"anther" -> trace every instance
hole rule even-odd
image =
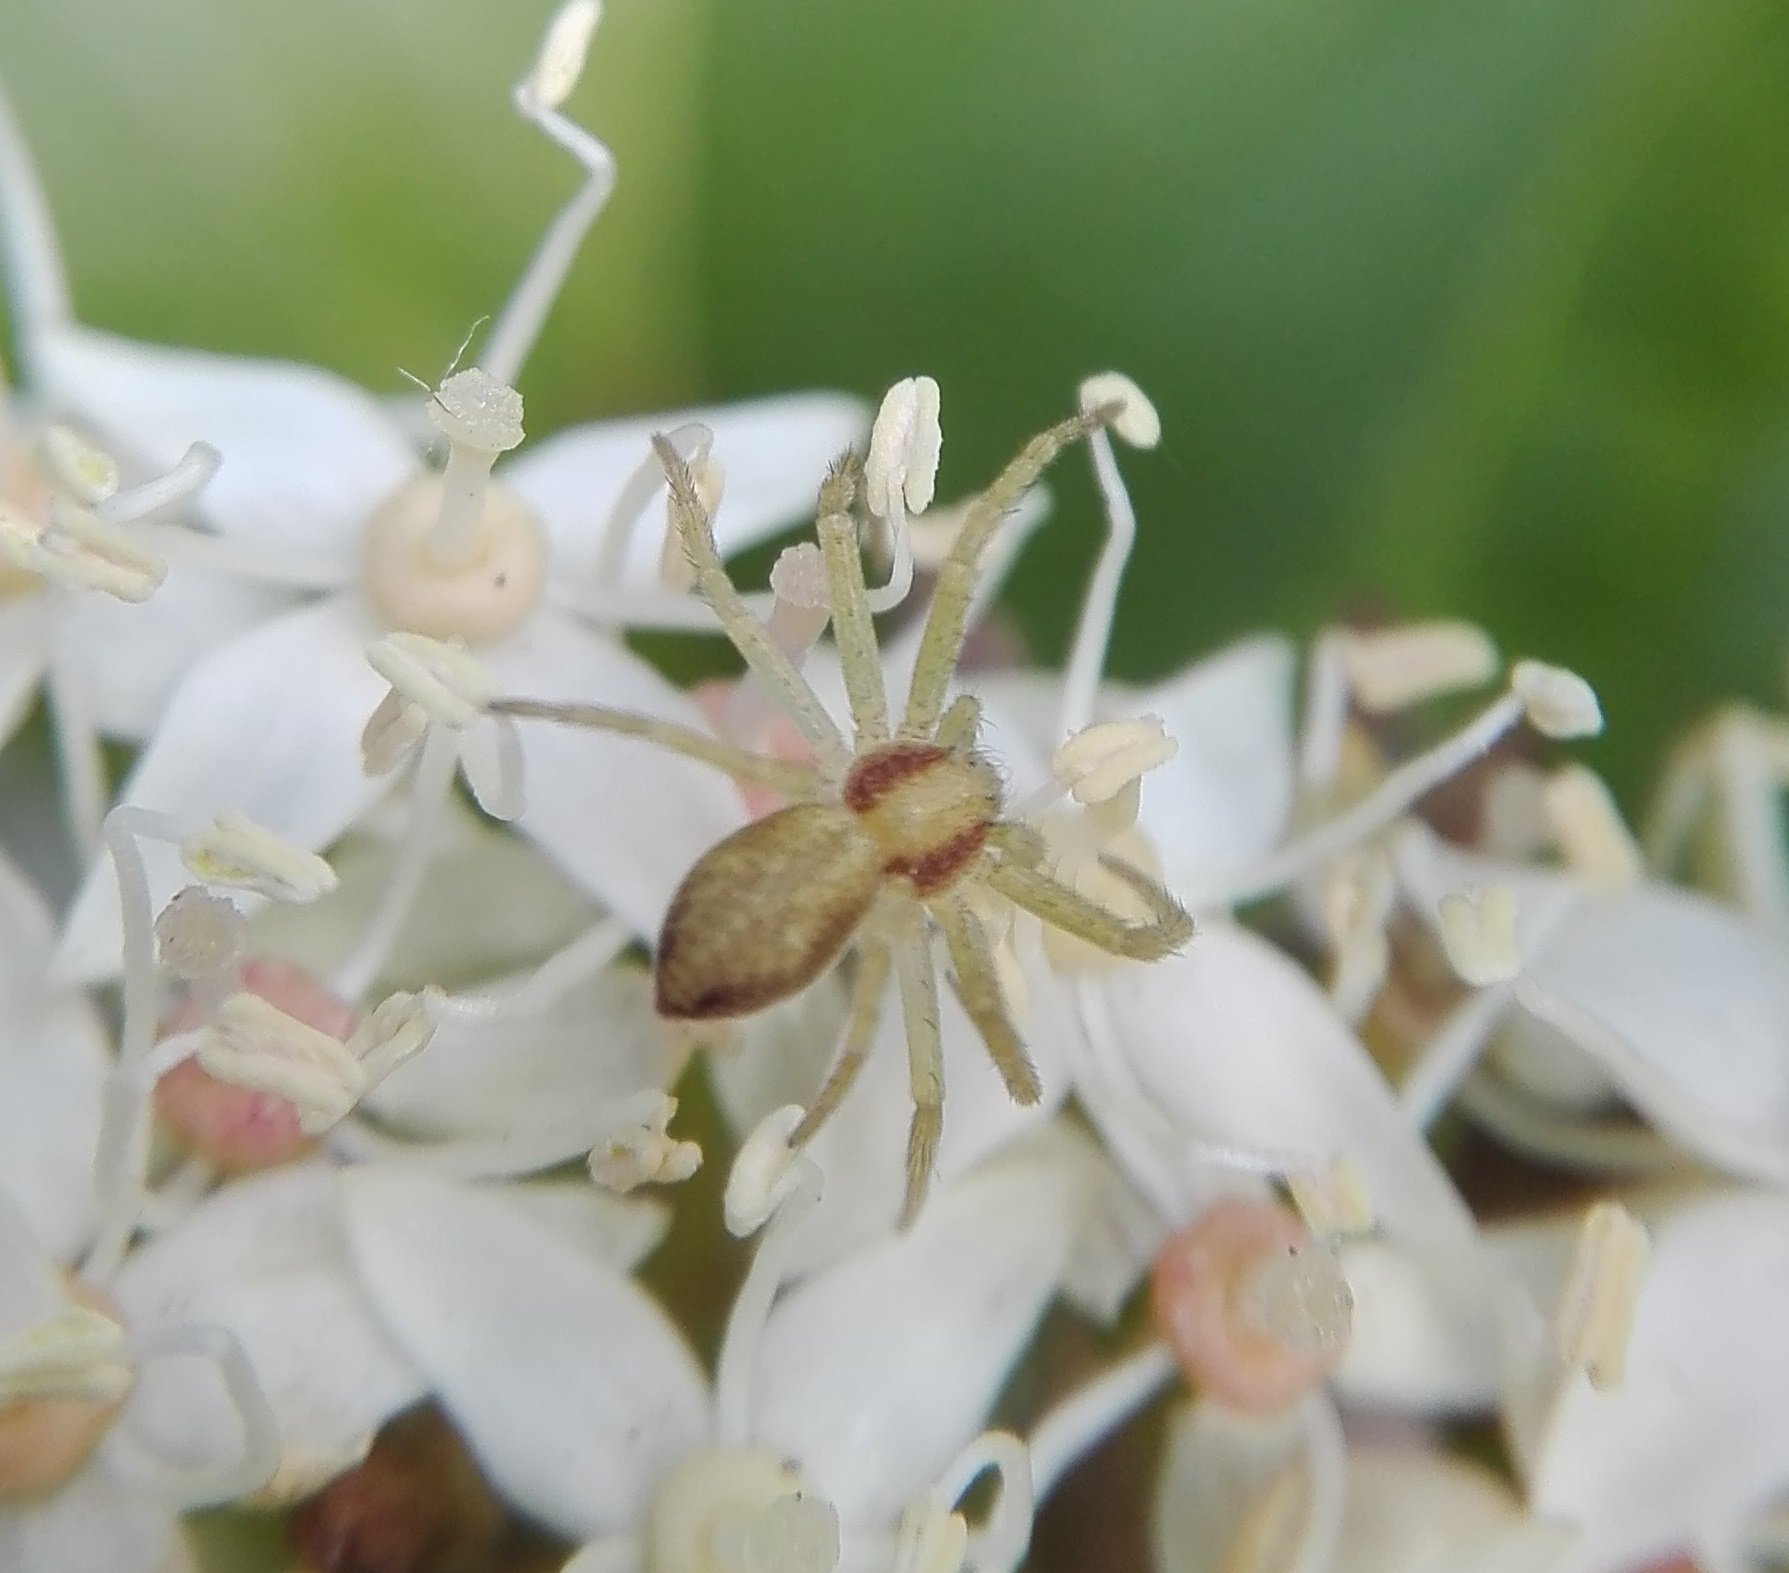
[[[191,874],[205,883],[247,889],[280,901],[306,904],[333,891],[339,881],[326,860],[295,846],[234,810],[218,815],[211,825],[186,839],[180,846],[181,859]]]
[[[729,1232],[739,1238],[747,1237],[765,1224],[799,1184],[794,1151],[788,1141],[806,1113],[800,1105],[790,1104],[771,1111],[747,1137],[735,1159],[727,1181],[724,1198],[724,1219]]]
[[[124,1350],[122,1327],[115,1318],[95,1307],[73,1305],[0,1344],[0,1503],[43,1497],[77,1475],[106,1433],[134,1381]]]
[[[1606,1392],[1622,1380],[1635,1309],[1650,1253],[1650,1240],[1643,1226],[1619,1203],[1601,1201],[1588,1210],[1582,1225],[1553,1323],[1556,1349],[1568,1368],[1585,1370],[1593,1388]]]
[[[166,576],[166,563],[121,527],[106,522],[91,511],[59,497],[52,497],[41,521],[0,503],[0,556],[19,568],[65,588],[98,591],[131,604],[148,600]]]
[[[1378,630],[1342,632],[1339,645],[1353,700],[1363,709],[1376,714],[1392,713],[1422,701],[1484,684],[1497,672],[1497,648],[1482,630],[1465,622],[1433,622]]]
[[[1090,412],[1108,405],[1118,405],[1119,410],[1110,423],[1113,432],[1132,447],[1147,450],[1159,445],[1162,430],[1160,418],[1155,406],[1132,379],[1114,370],[1084,379],[1079,388],[1080,409]]]
[[[885,520],[895,520],[907,513],[924,513],[933,499],[941,448],[940,391],[937,382],[927,375],[898,381],[886,393],[874,422],[864,472],[868,506],[873,514]]]
[[[1287,1190],[1307,1227],[1317,1239],[1335,1239],[1365,1234],[1375,1227],[1376,1217],[1363,1174],[1349,1158],[1338,1158],[1325,1169],[1295,1172],[1286,1177]]]
[[[1644,857],[1622,817],[1606,784],[1592,771],[1580,765],[1568,765],[1547,778],[1542,789],[1542,807],[1546,822],[1569,868],[1598,883],[1614,886],[1633,885],[1644,876]]]
[[[1248,1413],[1279,1409],[1317,1383],[1344,1351],[1351,1330],[1352,1298],[1336,1258],[1314,1242],[1294,1214],[1275,1204],[1230,1197],[1215,1202],[1189,1227],[1169,1239],[1158,1256],[1152,1273],[1151,1296],[1156,1321],[1188,1379],[1216,1402]]]
[[[241,912],[229,898],[192,884],[179,890],[158,915],[154,929],[160,962],[176,975],[189,982],[214,975],[239,961],[246,946],[247,924]]]
[[[599,0],[572,0],[558,11],[550,21],[534,65],[516,90],[547,109],[559,108],[575,87],[583,72],[591,41],[601,16]]]
[[[458,639],[441,640],[417,633],[397,631],[374,642],[366,651],[370,665],[391,684],[394,692],[424,712],[427,719],[458,731],[482,718],[485,705],[501,691],[498,682]]]
[[[1508,886],[1496,885],[1488,887],[1473,887],[1441,896],[1437,909],[1439,936],[1451,966],[1461,979],[1475,988],[1512,981],[1521,970],[1521,959],[1516,939],[1518,907],[1514,891]]]
[[[645,1184],[678,1184],[689,1179],[701,1166],[702,1152],[699,1143],[670,1137],[667,1126],[678,1109],[678,1099],[660,1092],[648,1095],[649,1105],[637,1120],[632,1120],[598,1144],[590,1153],[588,1167],[592,1181],[604,1188],[624,1195]]]
[[[83,506],[91,508],[113,496],[118,491],[119,473],[116,459],[91,444],[68,426],[55,423],[41,433],[38,443],[39,456],[53,481]]]
[[[1529,660],[1517,662],[1511,673],[1511,691],[1521,700],[1530,724],[1547,737],[1562,740],[1596,736],[1603,730],[1603,717],[1596,694],[1583,678],[1564,668]]]
[[[1137,783],[1143,775],[1176,757],[1178,742],[1167,733],[1160,717],[1145,716],[1127,720],[1095,723],[1081,729],[1058,748],[1052,758],[1052,772],[1059,783],[1083,806],[1107,802]]]

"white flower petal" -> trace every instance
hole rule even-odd
[[[43,675],[49,635],[49,610],[45,595],[23,594],[0,602],[0,745],[10,739],[29,713]]]
[[[440,1397],[493,1481],[511,1502],[569,1538],[582,1539],[639,1522],[649,1492],[667,1466],[705,1436],[708,1404],[703,1378],[680,1336],[657,1306],[625,1276],[502,1201],[499,1194],[392,1169],[361,1169],[342,1176],[349,1233],[366,1284],[395,1336],[428,1372]]]
[[[1296,663],[1292,646],[1278,635],[1259,635],[1206,658],[1165,682],[1124,699],[1112,694],[1101,701],[1105,714],[1157,714],[1179,746],[1175,757],[1149,775],[1142,796],[1142,823],[1160,855],[1163,880],[1169,887],[1195,896],[1201,887],[1245,869],[1266,855],[1284,835],[1293,799],[1293,697]]]
[[[1530,1487],[1536,1508],[1579,1525],[1583,1538],[1566,1565],[1571,1573],[1611,1573],[1662,1552],[1717,1543],[1789,1486],[1789,1348],[1782,1336],[1781,1307],[1789,1303],[1789,1198],[1769,1192],[1733,1192],[1693,1201],[1655,1221],[1651,1262],[1636,1310],[1624,1381],[1604,1394],[1578,1383],[1566,1395],[1543,1446]]]
[[[697,857],[745,821],[743,802],[731,781],[718,771],[645,741],[542,721],[521,722],[526,806],[516,826],[547,851],[570,878],[642,934],[655,935],[673,893]],[[517,636],[481,654],[508,694],[544,699],[593,702],[701,728],[706,724],[691,700],[619,643],[585,630],[562,615],[543,608]]]
[[[59,1260],[72,1257],[97,1219],[91,1176],[98,1137],[101,1094],[110,1059],[104,1027],[85,994],[72,988],[46,988],[44,981],[54,937],[50,914],[25,878],[0,857],[0,1187],[22,1211],[39,1242]]]
[[[1530,1518],[1505,1483],[1482,1466],[1437,1450],[1382,1446],[1350,1448],[1348,1501],[1335,1573],[1550,1573],[1560,1565],[1572,1536],[1566,1527]]]
[[[333,1172],[317,1162],[230,1182],[175,1225],[132,1251],[112,1288],[133,1334],[196,1324],[223,1327],[240,1341],[279,1422],[283,1453],[300,1468],[322,1459],[343,1468],[384,1421],[427,1391],[422,1375],[386,1333],[358,1282],[337,1212]],[[168,1357],[145,1366],[123,1417],[134,1438],[162,1456],[197,1463],[229,1457],[238,1444],[239,1426],[214,1367],[198,1359]]]
[[[479,1022],[447,1013],[425,1051],[398,1068],[368,1096],[367,1105],[378,1117],[408,1135],[443,1140],[486,1139],[499,1151],[508,1142],[531,1155],[526,1167],[536,1168],[586,1153],[605,1128],[604,1111],[625,1094],[668,1086],[676,1077],[683,1056],[653,1010],[650,977],[639,967],[614,965],[570,991],[538,1017]]]
[[[806,1272],[885,1232],[899,1216],[905,1182],[905,1151],[912,1110],[906,1029],[893,987],[884,998],[878,1032],[852,1090],[806,1149],[825,1177],[820,1203],[802,1226],[794,1246],[795,1272]],[[935,1186],[963,1175],[985,1157],[1046,1123],[1068,1093],[1070,1015],[1048,979],[1035,979],[1031,1009],[1018,1024],[1044,1089],[1038,1104],[1023,1107],[1013,1101],[979,1037],[948,987],[940,988],[944,1064],[944,1120],[934,1176]],[[820,1086],[816,1080],[797,1100],[808,1104]]]
[[[1240,1177],[1188,1169],[1175,1148],[1187,1139],[1248,1154],[1294,1156],[1318,1168],[1344,1157],[1359,1171],[1383,1237],[1428,1276],[1440,1303],[1459,1319],[1452,1346],[1467,1363],[1449,1373],[1410,1368],[1404,1401],[1415,1401],[1430,1378],[1447,1377],[1444,1389],[1428,1395],[1441,1405],[1494,1391],[1495,1330],[1482,1293],[1482,1262],[1472,1218],[1430,1149],[1410,1127],[1378,1069],[1311,979],[1273,946],[1247,931],[1215,920],[1202,927],[1184,954],[1150,965],[1120,969],[1085,982],[1089,1025],[1121,1059],[1139,1097],[1119,1098],[1092,1066],[1082,1094],[1122,1162],[1147,1152],[1156,1174],[1178,1172],[1183,1180],[1177,1209],[1189,1217],[1215,1184],[1234,1185]],[[1133,1175],[1147,1189],[1156,1175]]]
[[[657,1248],[670,1224],[670,1206],[653,1196],[618,1196],[582,1180],[548,1180],[506,1184],[500,1194],[506,1204],[560,1235],[581,1254],[606,1262],[622,1272],[631,1272]]]
[[[1060,1280],[1088,1192],[1085,1169],[1053,1149],[1048,1155],[1006,1158],[934,1193],[915,1225],[807,1280],[777,1304],[765,1329],[752,1380],[753,1439],[789,1453],[848,1523],[891,1522],[977,1431]]]
[[[134,605],[101,595],[84,595],[70,600],[60,637],[70,659],[90,687],[95,724],[107,735],[136,740],[150,735],[186,672],[213,649],[293,605],[292,597],[194,568],[176,566],[149,600]]]
[[[355,600],[334,596],[284,615],[218,649],[190,672],[120,794],[121,800],[172,814],[182,825],[198,830],[223,810],[234,810],[299,846],[316,852],[328,847],[389,784],[368,778],[360,765],[359,734],[385,688],[363,656],[373,627]],[[110,862],[102,858],[90,869],[68,921],[56,962],[60,975],[85,981],[109,976],[119,965],[119,901]],[[189,879],[172,848],[144,846],[155,910]]]
[[[1234,1414],[1208,1402],[1182,1405],[1173,1416],[1156,1493],[1152,1530],[1155,1573],[1276,1573],[1288,1566],[1302,1520],[1304,1491],[1302,1487],[1303,1429],[1296,1406],[1268,1416]]]
[[[47,1254],[27,1219],[5,1191],[0,1191],[0,1340],[15,1337],[60,1308],[64,1299],[64,1284],[61,1266]]]
[[[371,510],[420,468],[414,453],[368,394],[346,380],[309,365],[168,348],[72,326],[45,335],[38,346],[46,402],[64,407],[96,425],[102,436],[148,467],[171,468],[195,440],[218,447],[225,462],[199,498],[199,511],[225,533],[245,542],[339,562],[344,583],[358,566],[361,530]]]
[[[103,1455],[59,1490],[45,1498],[0,1506],[0,1566],[21,1573],[164,1573],[179,1565],[181,1528],[172,1512],[143,1493],[113,1478],[103,1466]]]
[[[551,539],[556,581],[572,589],[593,582],[607,508],[632,472],[651,454],[650,438],[693,421],[714,431],[713,456],[724,469],[723,499],[713,524],[723,558],[756,544],[809,516],[827,463],[865,436],[869,415],[860,401],[835,393],[806,393],[592,424],[561,432],[530,448],[500,471],[503,481],[517,490],[541,516]],[[640,520],[629,546],[622,583],[656,590],[665,523],[662,504]]]

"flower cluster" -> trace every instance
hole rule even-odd
[[[568,0],[513,103],[582,173],[476,354],[417,397],[378,399],[323,371],[131,343],[77,323],[24,141],[0,103],[0,209],[22,383],[0,406],[0,744],[44,696],[67,827],[9,810],[0,894],[0,1566],[28,1573],[130,1573],[258,1565],[229,1536],[252,1521],[309,1571],[563,1567],[583,1573],[1003,1573],[1050,1558],[1048,1500],[1083,1465],[1165,1573],[1602,1573],[1758,1567],[1789,1544],[1789,1355],[1774,1332],[1789,1286],[1789,875],[1774,793],[1789,776],[1789,722],[1726,713],[1685,747],[1640,838],[1569,746],[1603,726],[1592,688],[1459,622],[1329,629],[1308,650],[1262,634],[1141,689],[1105,679],[1106,646],[1137,525],[1112,442],[1153,449],[1162,423],[1141,388],[1104,372],[976,496],[936,507],[940,389],[914,376],[869,409],[830,392],[576,428],[526,446],[521,369],[615,176],[608,149],[562,113],[598,24],[597,0]],[[964,658],[1042,507],[1039,475],[1077,445],[1091,452],[1105,529],[1063,671]],[[740,675],[685,692],[627,646],[637,628],[726,642]],[[1126,1486],[1101,1444],[1157,1405],[1168,1419],[1153,1481]],[[814,528],[747,594],[726,564],[813,511]],[[108,781],[102,738],[135,750],[123,781]],[[1488,684],[1497,693],[1450,732],[1437,724]]]

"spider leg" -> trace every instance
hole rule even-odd
[[[971,695],[961,694],[953,701],[939,722],[933,739],[938,745],[957,752],[965,751],[973,744],[980,728],[982,713],[979,701]]]
[[[815,769],[801,762],[772,759],[732,745],[692,728],[618,709],[592,704],[501,697],[486,704],[488,713],[539,719],[637,737],[717,767],[736,779],[764,785],[796,800],[813,796],[820,783]]]
[[[1006,1011],[988,942],[980,924],[961,894],[953,892],[935,900],[930,906],[941,927],[954,971],[956,995],[984,1042],[1013,1100],[1020,1105],[1036,1104],[1042,1093],[1037,1073]]]
[[[1049,464],[1070,444],[1103,426],[1118,414],[1121,406],[1111,405],[1085,412],[1061,422],[1032,438],[970,507],[941,569],[922,637],[900,733],[904,739],[927,738],[938,720],[948,685],[957,663],[982,558],[1003,519]]]
[[[725,570],[716,547],[708,514],[699,496],[690,469],[673,445],[661,435],[651,441],[668,480],[672,518],[695,573],[695,592],[712,608],[727,636],[752,671],[783,706],[827,772],[841,776],[850,760],[837,726],[789,656],[776,643],[762,621],[751,610]]]
[[[888,942],[880,938],[869,938],[860,945],[858,969],[854,981],[842,1049],[815,1098],[789,1137],[789,1144],[796,1148],[812,1138],[849,1091],[866,1057],[873,1038],[891,967],[891,954]]]
[[[826,570],[834,636],[855,730],[857,751],[888,739],[887,701],[878,646],[863,571],[857,526],[850,509],[862,480],[862,460],[851,451],[833,465],[820,489],[816,531]]]
[[[924,909],[910,902],[892,946],[907,1039],[910,1083],[914,1106],[908,1137],[906,1187],[899,1223],[903,1229],[915,1220],[927,1193],[942,1129],[943,1097],[943,1057],[936,970],[928,941]]]
[[[982,866],[971,874],[1047,924],[1117,956],[1147,961],[1160,959],[1180,949],[1193,935],[1193,920],[1168,891],[1129,864],[1102,854],[1100,864],[1134,891],[1150,910],[1150,919],[1142,924],[1125,920],[1037,867],[1003,858]]]

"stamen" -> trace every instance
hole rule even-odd
[[[594,578],[601,589],[614,589],[620,585],[626,565],[631,534],[652,500],[665,485],[665,474],[655,454],[649,450],[616,494],[601,531]],[[699,494],[714,439],[712,430],[700,422],[688,422],[663,435],[696,476]],[[660,548],[661,578],[681,593],[694,585],[694,572],[673,519],[667,513]],[[712,614],[702,609],[703,618],[712,627]]]
[[[1091,412],[1107,405],[1119,405],[1118,412],[1109,422],[1112,431],[1130,446],[1142,450],[1151,450],[1159,444],[1162,431],[1160,417],[1153,404],[1132,379],[1122,373],[1111,371],[1089,377],[1080,384],[1079,401],[1082,410]]]
[[[667,503],[665,532],[660,552],[659,579],[662,586],[675,594],[684,595],[693,589],[696,577],[695,568],[684,549]],[[716,514],[724,497],[726,476],[723,467],[710,455],[705,455],[690,462],[691,474],[697,496],[710,517]]]
[[[377,778],[395,771],[414,751],[428,731],[430,718],[425,710],[394,687],[388,691],[369,717],[360,738],[363,769],[368,776]]]
[[[90,511],[53,496],[41,522],[0,502],[0,555],[19,568],[67,589],[97,591],[132,604],[147,600],[166,576],[166,563],[123,529],[109,524]]]
[[[1522,961],[1516,938],[1518,909],[1515,893],[1509,886],[1498,885],[1472,888],[1444,895],[1437,904],[1439,935],[1451,966],[1462,980],[1477,989],[1511,981],[1521,972]]]
[[[1375,714],[1391,714],[1425,700],[1484,684],[1496,673],[1498,657],[1495,645],[1481,629],[1463,622],[1435,622],[1368,631],[1344,630],[1340,635],[1340,648],[1353,699],[1362,709]]]
[[[1338,859],[1325,883],[1323,913],[1334,956],[1329,992],[1339,1014],[1352,1023],[1363,1018],[1382,986],[1390,966],[1390,947],[1385,930],[1396,902],[1396,883],[1389,857],[1379,848],[1372,848]]]
[[[1595,692],[1584,679],[1567,669],[1531,660],[1518,661],[1511,674],[1511,691],[1523,701],[1530,724],[1544,735],[1559,741],[1600,735],[1604,719]]]
[[[1313,1236],[1321,1240],[1368,1234],[1376,1225],[1376,1216],[1364,1176],[1350,1158],[1340,1157],[1324,1169],[1287,1174],[1285,1184],[1296,1208]]]
[[[212,479],[221,464],[221,456],[215,448],[202,442],[192,444],[175,467],[163,474],[111,495],[96,506],[95,512],[108,523],[119,524],[147,521],[165,510],[179,506],[192,498]]]
[[[703,1155],[699,1143],[670,1137],[667,1126],[679,1107],[677,1098],[656,1090],[644,1093],[633,1105],[622,1128],[599,1143],[590,1153],[588,1167],[594,1184],[624,1195],[645,1184],[679,1184],[689,1179],[700,1167]]]
[[[1615,887],[1632,886],[1644,877],[1644,858],[1639,846],[1622,817],[1606,784],[1597,774],[1583,766],[1569,765],[1549,776],[1542,789],[1543,813],[1569,868],[1599,884]]]
[[[806,1113],[800,1105],[783,1106],[765,1117],[742,1144],[729,1175],[724,1197],[724,1217],[729,1233],[743,1239],[760,1229],[791,1198],[802,1179],[801,1163],[812,1167],[810,1160],[800,1159],[789,1139]]]
[[[1230,1196],[1213,1203],[1192,1226],[1169,1239],[1159,1255],[1150,1281],[1155,1319],[1189,1380],[1215,1401],[1249,1413],[1278,1409],[1315,1385],[1345,1350],[1351,1326],[1352,1297],[1336,1258],[1315,1244],[1292,1213],[1272,1204]]]
[[[1040,1502],[1048,1498],[1058,1482],[1086,1456],[1166,1387],[1180,1371],[1174,1355],[1165,1342],[1154,1342],[1104,1371],[1100,1376],[1050,1409],[1028,1438],[1033,1491]]]
[[[64,1399],[111,1405],[122,1400],[134,1385],[133,1372],[124,1352],[124,1328],[114,1317],[82,1305],[70,1304],[54,1315],[0,1342],[0,1405],[29,1400]]]
[[[947,1466],[929,1497],[940,1507],[956,1507],[968,1492],[985,1474],[993,1473],[1000,1482],[997,1497],[983,1524],[971,1534],[965,1558],[981,1573],[1004,1573],[1018,1566],[1028,1551],[1034,1522],[1036,1498],[1030,1450],[1018,1437],[1007,1431],[987,1431],[978,1436]]]
[[[181,979],[191,982],[214,975],[240,960],[247,943],[247,921],[232,900],[195,885],[184,887],[170,900],[156,920],[155,931],[159,961]]]
[[[493,375],[505,382],[516,382],[583,239],[613,190],[616,172],[612,154],[599,140],[558,112],[580,77],[601,12],[596,0],[569,0],[550,21],[534,64],[513,90],[512,101],[517,112],[572,156],[587,174],[583,185],[555,216],[491,331],[483,359]]]
[[[1635,1310],[1650,1252],[1650,1240],[1643,1226],[1617,1202],[1598,1202],[1585,1215],[1553,1323],[1556,1349],[1568,1368],[1585,1370],[1594,1389],[1607,1392],[1622,1381]]]
[[[1083,727],[1058,748],[1052,758],[1052,771],[1057,781],[1082,805],[1105,803],[1135,785],[1145,773],[1175,758],[1179,742],[1167,734],[1161,718],[1150,715],[1122,721],[1102,722]]]
[[[875,516],[893,523],[906,512],[925,513],[933,498],[941,448],[940,391],[937,382],[927,375],[896,382],[886,394],[874,421],[864,471],[868,507]]]
[[[423,710],[430,720],[457,731],[483,718],[486,704],[502,690],[496,680],[459,640],[439,640],[421,634],[398,631],[385,636],[368,647],[368,663],[392,685],[393,691]]]
[[[219,814],[211,825],[180,843],[181,859],[190,872],[205,883],[245,889],[285,902],[305,905],[335,890],[339,880],[325,859],[295,846],[234,810]]]

